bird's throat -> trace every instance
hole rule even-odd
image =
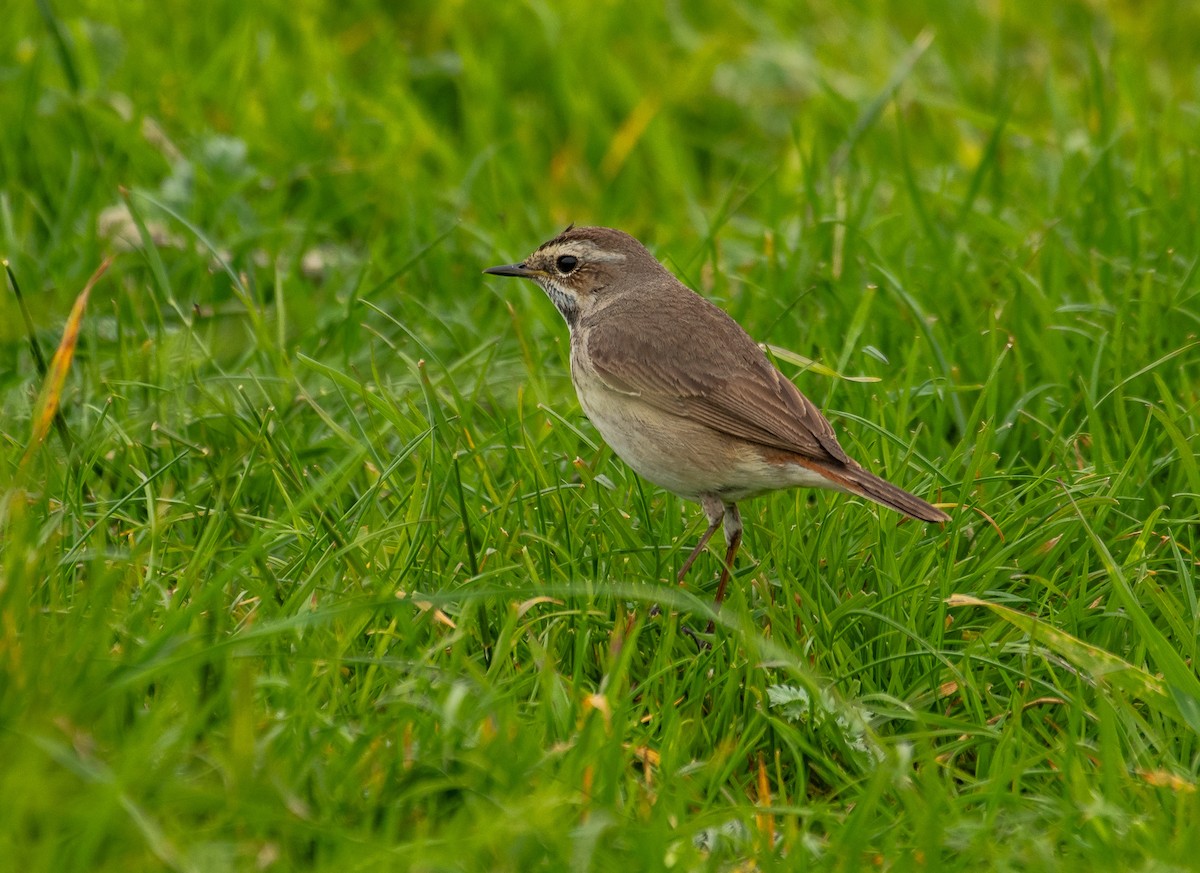
[[[571,330],[576,326],[579,316],[579,310],[578,303],[574,295],[564,290],[553,282],[546,282],[542,287],[547,295],[562,315]]]

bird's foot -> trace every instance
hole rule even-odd
[[[706,639],[693,629],[685,625],[680,627],[680,633],[689,638],[696,644],[699,651],[705,651],[712,649],[712,642],[708,639]],[[711,625],[706,636],[711,635],[712,630]]]

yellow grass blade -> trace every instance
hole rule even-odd
[[[73,359],[87,302],[93,287],[111,264],[114,256],[108,256],[90,277],[75,302],[65,325],[62,338],[53,356],[36,406],[31,437],[21,461],[21,467],[24,468],[48,434],[58,410],[63,388]]]
[[[807,371],[811,371],[823,376],[840,379],[845,381],[861,383],[872,383],[881,381],[879,377],[869,376],[853,376],[845,375],[826,365],[792,351],[783,347],[762,342],[759,346],[775,357],[802,368]]]
[[[1068,662],[1096,683],[1111,686],[1140,699],[1169,717],[1189,723],[1186,713],[1181,711],[1166,682],[1144,668],[1067,633],[1038,618],[1005,606],[957,592],[946,599],[946,604],[951,607],[975,606],[987,608],[1000,618],[1018,628],[1030,637],[1031,642],[1041,644]]]

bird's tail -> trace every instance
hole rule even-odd
[[[823,466],[821,472],[846,491],[863,497],[913,518],[930,522],[944,522],[950,520],[950,516],[938,508],[871,473],[852,461],[849,465],[840,465],[835,468]]]

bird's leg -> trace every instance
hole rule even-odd
[[[739,549],[742,538],[743,527],[740,516],[735,504],[724,504],[724,530],[727,544],[727,548],[714,605],[719,608],[723,601],[735,557]],[[712,634],[715,624],[711,619],[706,632]]]
[[[677,584],[682,585],[686,575],[699,555],[703,551],[721,523],[724,513],[724,505],[717,497],[703,496],[700,501],[709,522],[708,526],[697,545],[685,560],[677,576]],[[659,615],[662,611],[656,603],[649,612],[652,617]]]
[[[709,525],[696,546],[684,562],[677,577],[677,584],[682,585],[687,573],[700,553],[704,551],[708,543],[722,522],[722,515],[719,511],[714,518],[708,511],[708,507],[704,506],[709,518]]]

